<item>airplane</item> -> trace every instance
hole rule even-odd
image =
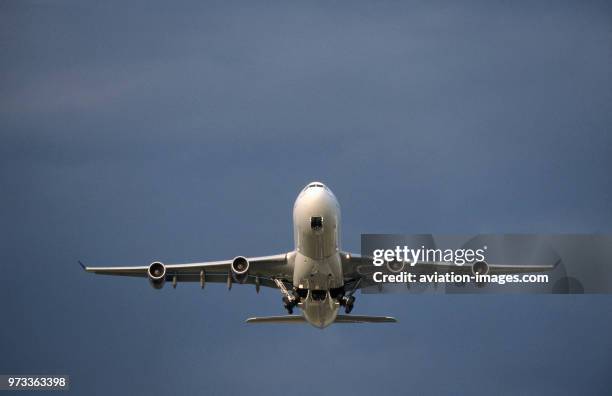
[[[334,194],[325,184],[316,181],[310,183],[303,188],[294,203],[293,212],[294,250],[286,253],[259,257],[238,256],[230,260],[176,264],[165,264],[157,260],[147,266],[89,267],[78,261],[84,270],[95,274],[140,277],[147,277],[154,288],[159,289],[169,280],[175,289],[178,282],[199,282],[201,289],[208,282],[225,283],[230,290],[234,283],[243,284],[254,284],[258,294],[261,286],[275,288],[281,292],[283,304],[289,315],[248,318],[246,323],[307,323],[322,330],[333,323],[397,323],[395,318],[387,316],[350,315],[355,303],[354,293],[366,283],[362,281],[366,275],[359,269],[371,264],[371,258],[340,250],[340,206]],[[555,266],[537,266],[495,265],[480,261],[473,264],[459,267],[450,262],[417,262],[412,265],[422,273],[444,272],[451,269],[457,273],[472,273],[476,270],[481,274],[531,272],[550,270]],[[302,311],[301,315],[292,314],[296,307]],[[344,314],[339,314],[340,308],[344,308]]]

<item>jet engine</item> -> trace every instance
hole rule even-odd
[[[472,273],[474,276],[477,272],[480,275],[484,275],[488,274],[489,270],[489,265],[484,261],[476,261],[472,266]]]
[[[232,261],[231,268],[232,277],[235,281],[239,283],[243,283],[247,280],[248,276],[249,264],[248,260],[245,257],[239,256]]]
[[[165,282],[166,273],[166,269],[163,263],[159,262],[154,262],[150,264],[150,265],[147,271],[148,277],[151,284],[155,289],[161,289]]]

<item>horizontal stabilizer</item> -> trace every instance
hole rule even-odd
[[[306,323],[305,317],[298,315],[285,315],[283,316],[278,316],[258,317],[248,318],[245,323]]]
[[[375,316],[353,315],[337,315],[334,323],[397,323],[397,320],[395,318],[386,316]]]
[[[386,316],[374,316],[352,315],[338,315],[333,323],[396,323],[397,321],[395,318]],[[307,323],[305,318],[300,315],[285,315],[283,316],[255,317],[246,319],[246,323]]]

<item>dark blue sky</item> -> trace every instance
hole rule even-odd
[[[612,386],[612,314],[609,296],[530,296],[384,295],[358,296],[355,313],[396,315],[399,325],[333,326],[323,331],[304,326],[244,326],[245,317],[283,313],[278,291],[266,289],[258,296],[252,288],[209,285],[203,293],[195,284],[153,291],[145,280],[97,277],[81,272],[76,259],[95,265],[147,264],[154,259],[177,262],[277,253],[292,250],[291,209],[299,189],[310,180],[322,180],[332,188],[342,204],[344,249],[358,251],[360,233],[612,232],[612,66],[612,7],[604,2],[326,2],[198,2],[180,4],[5,1],[0,4],[0,259],[2,267],[0,346],[0,373],[66,373],[72,376],[72,393],[85,395],[194,393],[209,394],[310,394],[318,389],[345,394],[405,393],[536,394],[607,394]]]

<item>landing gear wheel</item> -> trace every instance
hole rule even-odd
[[[345,313],[348,314],[353,310],[355,299],[355,297],[351,296],[347,298],[345,305]]]
[[[284,307],[288,312],[290,315],[293,314],[293,309],[296,304],[295,301],[292,301],[287,297],[286,296],[282,298],[283,304],[284,302]]]

